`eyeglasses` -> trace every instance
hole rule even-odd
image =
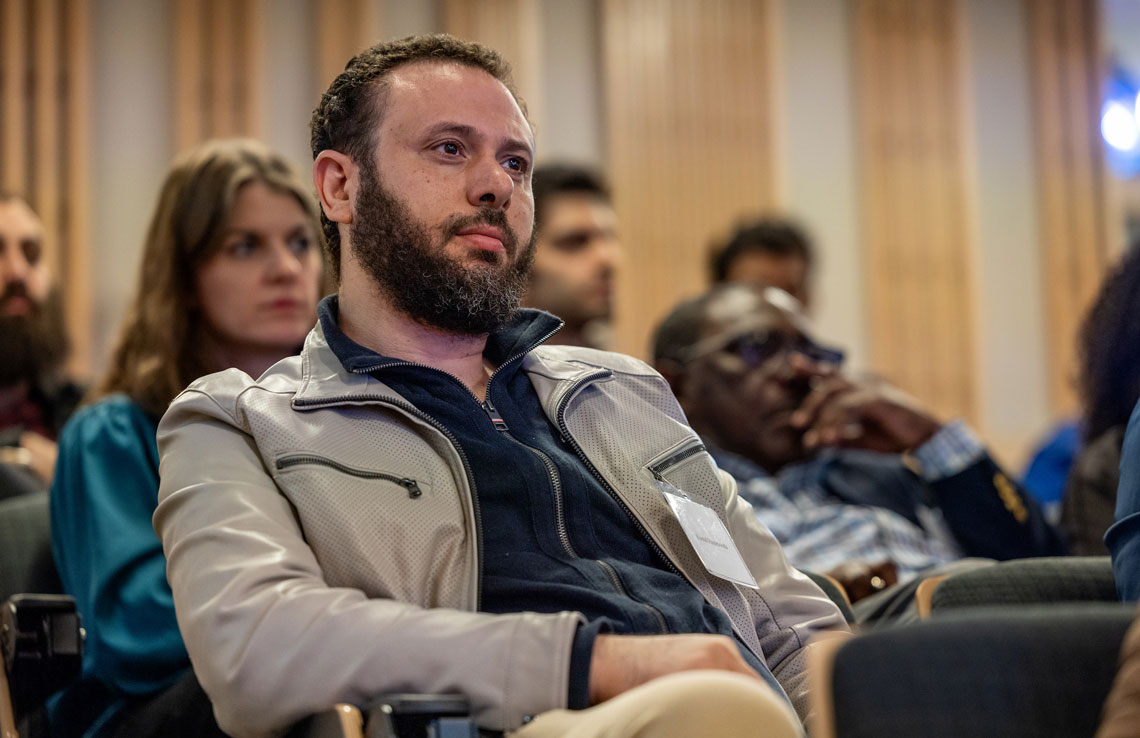
[[[802,334],[795,332],[771,331],[763,329],[756,329],[741,333],[713,335],[691,346],[684,363],[689,363],[710,354],[722,351],[737,356],[751,369],[757,369],[776,356],[798,353],[817,363],[838,366],[843,363],[845,356],[842,350],[818,345]]]

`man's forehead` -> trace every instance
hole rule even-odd
[[[806,336],[812,336],[812,330],[796,299],[783,290],[775,287],[751,286],[739,285],[724,290],[707,304],[704,323],[709,331],[716,332],[723,330],[743,331],[770,328],[774,325],[785,325],[796,330]]]
[[[21,237],[31,237],[38,238],[42,236],[44,230],[42,223],[30,206],[17,196],[6,201],[0,201],[0,229],[9,234],[17,234]]]
[[[501,134],[519,139],[533,150],[534,142],[531,126],[511,92],[504,84],[483,69],[450,61],[415,61],[397,67],[387,75],[385,97],[385,123],[404,125],[412,124],[420,128],[427,128],[445,121],[482,130],[498,125],[507,128]]]

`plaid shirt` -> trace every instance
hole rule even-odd
[[[924,483],[950,477],[982,458],[986,451],[975,435],[959,421],[948,424],[907,459],[907,464],[917,475],[899,475],[895,478],[913,479],[914,520],[885,507],[853,504],[828,491],[823,456],[785,468],[776,479],[748,459],[717,449],[709,449],[720,466],[737,480],[741,496],[753,505],[759,518],[782,544],[792,566],[824,573],[846,562],[859,560],[873,563],[888,559],[897,565],[900,582],[909,580],[923,570],[961,558],[963,553],[938,509],[920,502],[927,497]],[[898,457],[887,457],[883,463],[897,463]]]

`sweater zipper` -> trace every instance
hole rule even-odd
[[[553,460],[544,452],[520,441],[511,434],[507,424],[492,403],[490,396],[490,381],[489,379],[487,397],[483,405],[495,428],[516,443],[537,455],[546,467],[554,495],[556,523],[556,532],[564,550],[571,557],[577,559],[582,558],[575,550],[570,540],[565,519],[564,499],[563,488]],[[592,559],[601,569],[617,593],[633,602],[646,608],[657,623],[660,633],[665,634],[669,632],[663,613],[653,605],[636,599],[627,591],[613,566],[601,559]]]
[[[383,472],[361,469],[340,463],[325,457],[309,454],[290,454],[277,459],[275,463],[276,467],[279,471],[293,466],[304,465],[316,465],[329,467],[358,478],[387,480],[403,487],[407,490],[410,498],[414,499],[422,496],[422,491],[416,481],[410,478],[397,476]]]

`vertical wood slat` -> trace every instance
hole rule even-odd
[[[173,125],[175,151],[181,151],[202,139],[205,128],[203,123],[204,113],[203,79],[199,61],[203,35],[201,5],[197,0],[176,0],[175,6],[174,59],[175,92]]]
[[[27,39],[25,34],[27,9],[24,0],[2,0],[0,20],[0,62],[2,66],[0,110],[0,187],[22,193],[27,186],[26,175],[27,120],[25,115],[27,70],[26,51]]]
[[[264,0],[176,0],[174,32],[175,99],[173,129],[176,150],[180,151],[209,138],[237,136],[259,137],[262,132],[264,99],[262,91],[264,76]]]
[[[62,276],[66,286],[65,317],[72,343],[69,370],[72,376],[83,378],[93,376],[93,307],[91,245],[92,222],[90,200],[90,166],[91,38],[90,3],[86,0],[64,0],[64,46],[69,52],[64,56],[66,73],[65,136],[67,142],[65,158],[65,198],[63,238],[66,256]]]
[[[609,143],[608,164],[626,252],[616,291],[615,349],[644,357],[653,328],[679,299],[693,295],[705,287],[708,246],[741,219],[776,206],[772,73],[773,6],[768,0],[707,0],[698,6],[685,0],[603,0],[602,7],[604,82]]]
[[[32,148],[35,165],[29,169],[30,194],[45,228],[45,236],[51,247],[47,249],[48,265],[53,275],[62,275],[63,252],[60,218],[61,176],[61,156],[59,78],[59,42],[57,34],[60,20],[57,0],[36,0],[32,13],[34,42],[32,104],[35,125],[32,131]]]
[[[529,118],[538,130],[542,128],[542,62],[539,44],[541,37],[540,3],[530,0],[444,0],[444,28],[449,33],[462,38],[483,43],[499,52],[511,65],[515,85],[527,105]]]
[[[856,0],[853,14],[860,149],[870,333],[874,369],[925,401],[941,414],[972,416],[976,413],[975,340],[971,317],[973,267],[966,220],[961,67],[962,6],[959,0]]]
[[[1043,260],[1043,276],[1048,330],[1050,406],[1055,415],[1069,415],[1077,408],[1071,379],[1075,365],[1075,340],[1080,321],[1099,285],[1109,260],[1104,215],[1105,204],[1104,161],[1098,136],[1099,84],[1099,12],[1094,0],[1027,0],[1024,6],[1029,29],[1035,130]]]
[[[376,5],[372,0],[313,0],[311,10],[314,23],[314,36],[317,73],[315,79],[314,107],[319,98],[352,57],[379,40],[380,26]]]

